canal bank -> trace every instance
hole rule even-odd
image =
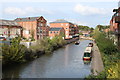
[[[97,43],[94,43],[93,50],[93,56],[91,66],[91,70],[93,75],[97,75],[101,72],[104,71],[104,68],[102,59],[101,54],[97,45],[95,44]]]
[[[6,78],[12,78],[10,77],[17,78],[84,78],[89,75],[91,74],[91,64],[87,64],[83,62],[82,58],[84,53],[84,51],[86,47],[91,41],[87,40],[83,40],[85,41],[81,41],[79,45],[76,45],[73,43],[66,45],[64,47],[57,50],[52,53],[54,54],[45,55],[41,56],[38,58],[28,63],[18,65],[9,67],[8,68],[3,70],[3,77]]]

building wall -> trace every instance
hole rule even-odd
[[[70,23],[50,23],[50,27],[63,27],[65,31],[65,37],[67,38],[71,38],[69,37],[74,35],[74,24]]]
[[[3,26],[1,27],[0,28],[0,36],[9,37],[13,38],[19,36],[17,35],[21,36],[22,32],[21,34],[21,27],[13,26],[11,26],[8,30],[8,26]]]
[[[37,34],[39,35],[38,38],[39,39],[45,37],[49,35],[49,26],[47,26],[47,22],[44,18],[40,18],[37,22],[37,29],[38,27]]]
[[[64,34],[63,35],[65,34],[65,30],[63,29],[59,30],[61,31],[49,31],[49,37],[52,38],[56,36]]]
[[[36,29],[37,25],[36,21],[32,21],[30,22],[18,22],[19,25],[23,27],[23,37],[27,38],[31,37],[31,32],[34,31],[34,36],[35,34],[34,38],[37,39],[36,34]]]
[[[110,22],[110,31],[116,31],[118,28],[118,23],[115,23],[115,18],[113,17]]]
[[[47,25],[47,21],[42,17],[40,17],[34,21],[22,21],[22,20],[19,22],[18,22],[23,28],[23,37],[24,37],[28,39],[33,36],[31,35],[34,34],[34,39],[37,40],[42,38],[48,36],[49,28]],[[21,17],[21,19],[22,19],[22,18]]]
[[[120,16],[120,8],[118,8],[118,12],[114,13],[117,14],[112,17],[112,19],[110,20],[110,31],[113,31],[115,34],[114,35],[115,36],[114,43],[120,47],[120,33],[119,33],[120,32],[120,21],[119,21],[120,19],[119,19],[120,17],[117,17]],[[118,18],[118,21],[116,19]],[[116,21],[115,20],[116,20]]]
[[[79,34],[79,29],[77,25],[74,25],[75,29],[75,34]]]

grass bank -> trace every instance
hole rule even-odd
[[[97,29],[94,33],[94,36],[93,36],[97,45],[98,46],[101,53],[104,66],[105,71],[104,71],[100,73],[98,73],[100,74],[96,76],[92,75],[91,75],[86,78],[91,78],[89,79],[93,78],[97,78],[112,79],[110,78],[114,79],[112,78],[116,79],[120,78],[119,73],[120,75],[120,68],[119,70],[120,62],[120,51],[117,47],[117,46],[113,44],[113,41],[106,37],[106,36],[103,32],[99,32]]]

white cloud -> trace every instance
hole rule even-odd
[[[44,14],[52,14],[52,12],[48,10],[40,8],[27,7],[23,8],[12,7],[8,7],[6,8],[2,11],[6,14],[8,14],[16,16],[23,16],[31,14],[41,14],[39,15]]]
[[[66,20],[79,25],[85,25],[83,26],[90,25],[86,22],[85,22],[75,19],[64,19]]]
[[[111,13],[111,9],[99,8],[89,6],[78,4],[74,7],[74,11],[82,15],[89,15],[100,14],[105,15],[106,14],[110,14]]]
[[[25,15],[26,13],[26,12],[19,8],[11,7],[9,7],[4,10],[4,11],[6,14],[17,15]]]

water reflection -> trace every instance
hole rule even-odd
[[[90,60],[86,61],[87,60],[83,61],[85,63],[83,64],[90,65],[91,61]]]
[[[14,67],[16,68],[9,68],[3,71],[3,75],[4,73],[5,77],[10,78],[12,77],[17,78],[83,78],[91,73],[90,71],[91,65],[89,62],[83,62],[82,56],[83,58],[84,51],[86,47],[90,41],[88,40],[84,40],[86,41],[81,41],[81,43],[80,44],[76,46],[74,43],[72,44],[67,45],[64,47],[53,52],[54,53],[50,55],[46,55],[42,56],[39,58],[29,63],[24,64],[17,66]],[[14,76],[11,75],[14,73]]]

